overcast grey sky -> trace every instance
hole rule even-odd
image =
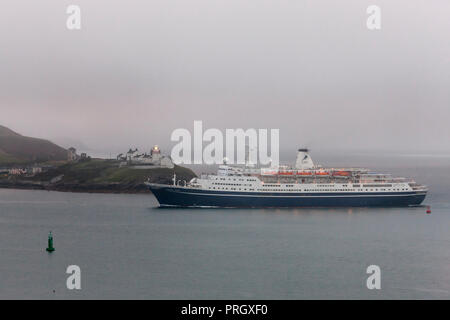
[[[154,143],[169,149],[171,132],[177,128],[193,129],[193,120],[203,120],[205,128],[279,128],[281,149],[289,152],[306,145],[314,149],[375,149],[450,152],[450,0],[368,0],[276,0],[159,0],[137,1],[87,0],[42,0],[38,1],[4,0],[0,9],[0,124],[26,135],[48,138],[67,147],[71,144],[83,145],[99,152],[115,152],[133,146],[149,149]],[[66,30],[66,8],[70,3],[81,6],[82,29],[77,31]],[[366,8],[373,4],[380,6],[382,15],[381,30],[371,31],[366,28]]]

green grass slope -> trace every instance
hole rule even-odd
[[[135,169],[127,167],[118,167],[118,163],[116,160],[92,159],[62,165],[43,173],[36,175],[32,180],[45,181],[51,181],[54,177],[63,176],[57,184],[74,184],[97,185],[118,184],[134,186],[141,185],[149,178],[151,182],[162,183],[171,183],[174,171],[177,176],[177,180],[184,180],[188,181],[196,176],[190,169],[178,166],[172,169],[166,168],[144,169]]]

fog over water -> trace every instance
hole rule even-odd
[[[171,149],[170,134],[176,128],[193,129],[193,120],[202,120],[205,128],[280,128],[281,157],[292,154],[302,145],[317,150],[386,151],[411,154],[430,153],[450,154],[449,136],[450,96],[450,2],[446,0],[424,1],[400,1],[322,0],[316,1],[218,0],[76,1],[81,9],[82,30],[70,32],[66,27],[68,1],[44,0],[37,2],[4,0],[0,12],[0,123],[25,135],[47,138],[66,147],[73,145],[96,154],[114,154],[134,146],[148,150],[154,144],[159,144],[166,153]],[[381,8],[381,30],[371,31],[366,28],[367,7],[373,3]]]

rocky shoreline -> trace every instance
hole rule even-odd
[[[144,184],[132,184],[110,183],[88,184],[70,183],[72,184],[65,183],[53,184],[31,181],[10,181],[0,180],[0,188],[11,189],[34,190],[40,190],[64,192],[89,193],[104,193],[127,194],[135,194],[152,193]]]

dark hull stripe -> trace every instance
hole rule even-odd
[[[320,207],[355,206],[400,206],[419,205],[425,198],[426,192],[422,191],[414,192],[414,191],[390,193],[383,192],[377,193],[357,193],[353,192],[341,193],[273,193],[226,192],[205,190],[198,190],[185,188],[153,185],[150,188],[160,204],[162,206],[199,207],[311,207],[316,206]]]
[[[264,194],[260,193],[254,194],[227,194],[223,193],[221,194],[203,193],[197,192],[199,193],[194,193],[182,191],[174,191],[177,193],[196,195],[209,196],[242,197],[272,197],[287,198],[292,197],[290,198],[305,197],[316,197],[314,198],[323,197],[329,198],[336,197],[340,198],[345,197],[365,197],[369,196],[374,197],[385,197],[414,196],[419,194],[417,193],[413,193],[383,194],[368,193],[364,194],[359,193],[357,194],[331,194],[327,193],[323,194],[310,194],[312,193],[304,194],[305,193],[279,194],[276,195],[272,194]]]

